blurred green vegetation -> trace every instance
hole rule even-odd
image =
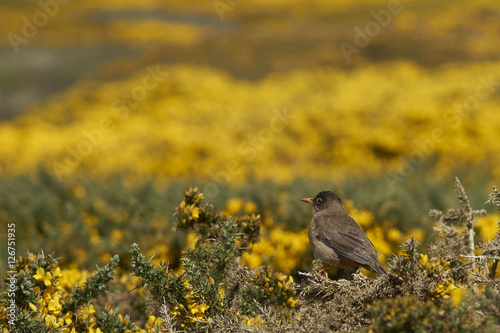
[[[0,178],[0,219],[16,224],[17,255],[39,251],[52,252],[64,264],[73,264],[82,269],[90,269],[97,264],[106,263],[114,252],[127,259],[130,243],[138,243],[145,253],[156,256],[155,260],[168,260],[174,269],[179,266],[180,253],[186,246],[186,233],[172,234],[173,220],[172,215],[185,187],[198,183],[192,179],[175,182],[156,182],[152,179],[137,183],[131,183],[118,175],[105,180],[82,176],[68,181],[62,182],[41,166],[33,175]],[[288,184],[250,182],[239,186],[222,186],[217,196],[210,198],[214,206],[230,215],[243,211],[243,206],[232,212],[228,205],[234,197],[257,205],[253,212],[261,214],[263,220],[271,220],[275,227],[296,232],[306,229],[312,216],[310,209],[301,204],[300,198],[313,195],[322,190],[334,190],[345,201],[351,201],[355,208],[370,211],[375,219],[365,230],[381,224],[386,230],[393,227],[408,235],[413,235],[416,229],[424,231],[426,243],[432,240],[431,219],[424,212],[434,208],[443,209],[456,203],[456,198],[451,190],[453,183],[425,178],[422,174],[417,173],[409,179],[407,186],[398,186],[395,191],[388,191],[385,178],[368,178],[328,183],[298,179]],[[494,207],[484,204],[489,185],[486,174],[484,179],[464,179],[464,185],[468,187],[472,204],[492,212]],[[308,245],[303,254],[306,260],[300,262],[293,270],[310,269],[312,254]],[[6,266],[6,249],[2,248],[0,253],[2,272]],[[398,254],[398,243],[393,241],[391,251]],[[385,235],[380,239],[372,239],[376,247],[378,241],[389,241]],[[6,230],[0,230],[0,237],[6,237]],[[122,260],[119,265],[128,265],[127,260]],[[358,220],[363,226],[364,221]]]

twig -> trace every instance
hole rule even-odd
[[[482,259],[487,259],[500,260],[500,257],[496,256],[492,256],[478,255],[479,256],[462,255],[461,257],[467,258]]]
[[[496,275],[497,267],[499,260],[497,259],[495,259],[494,264],[493,262],[492,267],[490,273],[490,277],[493,281],[495,279]]]
[[[467,220],[465,224],[465,228],[468,236],[469,252],[470,256],[474,256],[475,252],[474,235],[475,235],[474,228],[474,222],[475,224],[474,215],[470,203],[463,187],[458,177],[456,177],[456,191],[459,197],[462,206],[467,217]],[[476,266],[474,260],[472,263],[472,271],[476,273]],[[474,285],[473,291],[477,294],[478,290],[477,285]]]

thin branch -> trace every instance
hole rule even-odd
[[[493,281],[494,280],[496,276],[497,268],[499,260],[497,258],[492,265],[490,273],[490,277]]]
[[[467,258],[482,259],[487,259],[500,260],[500,257],[498,256],[487,256],[481,255],[475,256],[477,255],[472,256],[468,255],[462,255],[461,257]]]
[[[456,179],[456,191],[459,197],[460,202],[467,217],[465,225],[465,229],[468,237],[469,249],[469,255],[474,257],[475,253],[474,234],[475,236],[474,227],[475,222],[474,214],[464,188],[461,183],[457,176]],[[476,266],[474,261],[472,261],[472,272],[476,272]],[[474,285],[474,293],[477,293],[478,291],[477,285]]]

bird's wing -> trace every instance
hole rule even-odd
[[[344,216],[318,215],[313,218],[317,219],[316,223],[322,227],[317,228],[316,238],[335,251],[339,255],[358,263],[362,266],[374,271],[377,271],[373,264],[373,255],[378,263],[378,257],[372,244],[361,228],[352,218],[346,215]],[[332,225],[333,220],[340,222]],[[342,219],[341,223],[338,219]]]

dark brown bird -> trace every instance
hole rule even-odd
[[[312,204],[315,212],[309,227],[309,239],[315,257],[328,265],[319,272],[321,273],[332,267],[357,270],[360,266],[377,273],[381,275],[387,274],[383,268],[373,245],[369,239],[355,220],[348,216],[340,199],[337,195],[330,191],[322,191],[313,198],[303,198],[301,201]]]

